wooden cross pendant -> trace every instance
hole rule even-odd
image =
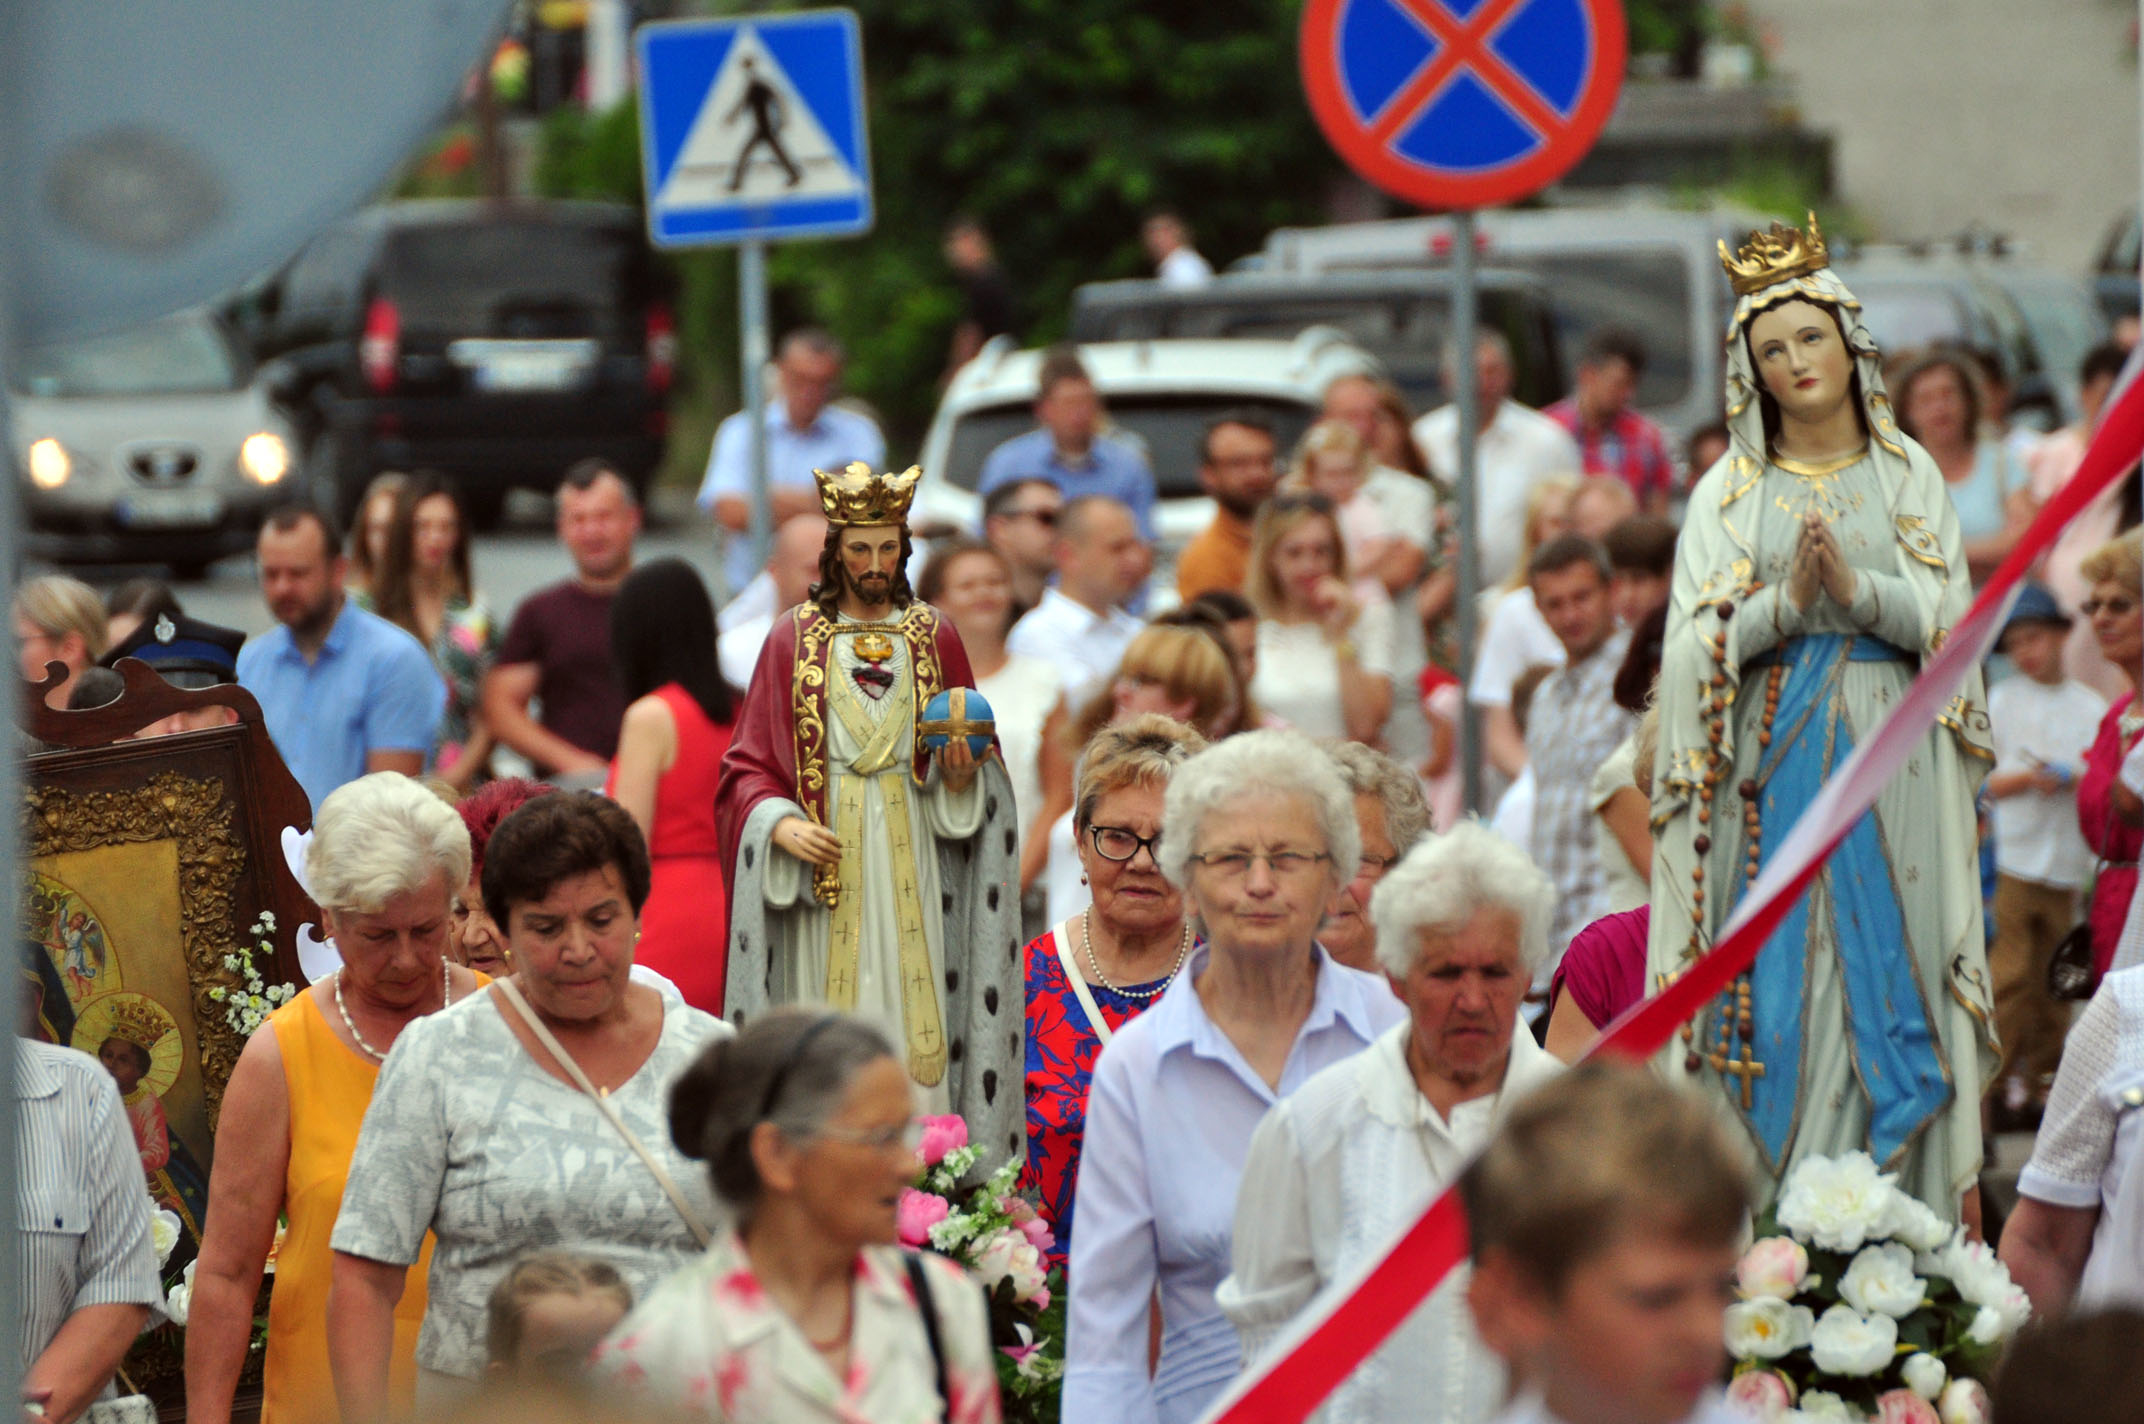
[[[1742,1111],[1748,1112],[1753,1106],[1753,1080],[1765,1075],[1765,1066],[1754,1059],[1750,1045],[1746,1042],[1741,1045],[1739,1060],[1722,1056],[1713,1063],[1715,1070],[1739,1080]]]

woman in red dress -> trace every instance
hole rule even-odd
[[[719,767],[733,732],[733,696],[717,668],[715,612],[699,575],[682,560],[664,559],[637,567],[621,586],[610,611],[613,661],[628,703],[606,789],[636,820],[650,844],[652,886],[641,916],[642,937],[634,959],[673,981],[689,1005],[719,1015],[723,1008],[728,935],[723,869],[713,817]]]
[[[1161,714],[1145,714],[1099,731],[1083,750],[1075,780],[1073,818],[1079,860],[1093,898],[1088,909],[1039,936],[1025,948],[1027,1158],[1020,1185],[1039,1194],[1041,1213],[1055,1235],[1050,1264],[1066,1263],[1089,1085],[1096,1058],[1114,1032],[1158,1000],[1188,956],[1192,940],[1179,891],[1164,879],[1155,860],[1165,791],[1173,769],[1207,744],[1198,732]]]
[[[2125,814],[2116,797],[2117,777],[2122,761],[2144,732],[2144,709],[2139,709],[2140,659],[2144,659],[2144,535],[2133,532],[2099,547],[2079,566],[2092,591],[2079,610],[2087,617],[2102,654],[2127,677],[2131,690],[2112,704],[2088,753],[2076,793],[2081,832],[2100,862],[2089,913],[2096,970],[2103,975],[2112,961],[2137,882],[2139,854],[2144,850],[2144,825]]]

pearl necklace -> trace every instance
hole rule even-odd
[[[1192,938],[1188,916],[1185,921],[1177,959],[1166,976],[1151,989],[1132,989],[1120,987],[1111,982],[1101,968],[1093,949],[1090,923],[1091,905],[1081,912],[1080,935],[1088,963],[1098,984],[1113,993],[1136,1000],[1152,1000],[1166,990],[1180,969],[1188,952]]]
[[[376,1061],[384,1062],[387,1055],[369,1043],[358,1028],[346,1005],[342,986],[343,970],[339,967],[334,976],[334,995],[336,1005],[346,1027],[359,1048]],[[442,963],[442,1011],[451,1005],[451,968],[443,958]]]

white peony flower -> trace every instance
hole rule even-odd
[[[1896,1191],[1878,1233],[1901,1242],[1916,1252],[1937,1250],[1950,1236],[1954,1228],[1926,1204],[1902,1191]]]
[[[1880,1226],[1890,1214],[1895,1191],[1892,1178],[1879,1172],[1873,1159],[1865,1152],[1851,1152],[1836,1158],[1806,1157],[1789,1172],[1778,1203],[1778,1219],[1782,1227],[1826,1250],[1855,1252],[1870,1238],[1881,1234]]]
[[[190,1262],[183,1271],[181,1281],[169,1289],[165,1307],[166,1314],[173,1324],[183,1327],[187,1324],[196,1263]]]
[[[1967,1333],[1973,1343],[1984,1346],[1993,1346],[2004,1338],[2004,1320],[2001,1312],[1993,1307],[1980,1307],[1976,1313]]]
[[[1840,1297],[1858,1312],[1904,1318],[1920,1307],[1926,1296],[1926,1282],[1914,1273],[1914,1254],[1903,1244],[1888,1242],[1863,1248],[1853,1259],[1838,1286]]]
[[[1925,1352],[1917,1351],[1907,1357],[1901,1367],[1901,1376],[1904,1384],[1922,1398],[1931,1401],[1936,1400],[1948,1378],[1948,1371],[1941,1359]]]
[[[1865,1417],[1834,1392],[1811,1390],[1803,1393],[1799,1402],[1799,1411],[1811,1420],[1821,1421],[1825,1424],[1860,1424]]]
[[[1002,1279],[1010,1280],[1016,1299],[1030,1299],[1045,1286],[1047,1275],[1047,1264],[1021,1231],[1005,1228],[981,1243],[972,1260],[972,1269],[987,1291]]]
[[[1943,1424],[1988,1424],[1992,1414],[1991,1404],[1985,1387],[1976,1380],[1961,1377],[1953,1380],[1946,1386],[1937,1405],[1938,1414]]]
[[[160,1208],[154,1211],[151,1220],[151,1236],[159,1268],[166,1262],[180,1239],[181,1223],[178,1214],[172,1210]]]
[[[1724,1330],[1727,1349],[1737,1360],[1778,1359],[1793,1350],[1808,1345],[1815,1327],[1814,1313],[1807,1307],[1793,1306],[1775,1297],[1760,1297],[1730,1305],[1725,1312]]]
[[[1886,1314],[1864,1315],[1845,1305],[1834,1305],[1816,1320],[1810,1343],[1812,1359],[1821,1372],[1849,1376],[1872,1376],[1884,1370],[1894,1358],[1897,1342],[1897,1321]]]

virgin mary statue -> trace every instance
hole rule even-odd
[[[1822,784],[1887,712],[1968,606],[1971,594],[1957,521],[1937,465],[1897,427],[1858,302],[1832,271],[1813,214],[1807,234],[1777,224],[1723,260],[1738,298],[1726,344],[1730,449],[1695,485],[1680,540],[1659,689],[1660,753],[1651,809],[1655,834],[1647,982],[1662,984],[1706,951],[1736,903]],[[1662,1068],[1714,1097],[1746,1137],[1775,1184],[1799,1158],[1865,1150],[1910,1193],[1954,1220],[1981,1167],[1980,1098],[1994,1043],[1981,911],[1974,797],[1992,757],[1982,681],[1977,672],[1737,982],[1670,1043]]]

